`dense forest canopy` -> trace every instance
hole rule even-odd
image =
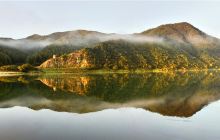
[[[192,69],[207,68],[217,68],[219,65],[219,59],[212,56],[209,52],[204,50],[192,52],[188,50],[183,48],[192,47],[185,44],[167,43],[138,43],[130,42],[123,40],[116,40],[112,41],[109,41],[101,43],[97,45],[93,48],[86,48],[81,50],[80,52],[82,56],[81,61],[83,63],[85,59],[89,63],[87,68],[102,69],[102,68],[107,69],[111,69],[115,70],[120,69],[162,69],[166,70],[171,69],[187,69],[194,68]],[[62,59],[57,59],[57,63],[61,64],[61,67],[74,67],[74,65],[79,67],[81,66],[70,62],[72,62],[74,55],[68,55],[64,63]]]
[[[39,65],[45,61],[50,58],[52,58],[53,55],[59,56],[67,53],[73,52],[77,47],[72,46],[68,45],[50,45],[46,47],[41,50],[36,52],[33,54],[28,56],[26,60],[29,63],[33,65]]]
[[[24,63],[26,58],[27,53],[26,55],[26,53],[14,48],[12,48],[5,46],[1,46],[0,44],[0,65],[18,64]]]
[[[21,64],[28,63],[36,66],[41,64],[43,62],[50,58],[54,55],[60,56],[61,55],[72,52],[73,51],[77,49],[73,46],[69,45],[51,45],[44,47],[46,48],[41,49],[23,50],[21,52],[21,50],[9,47],[3,46],[0,45],[0,66],[7,65],[16,64]]]

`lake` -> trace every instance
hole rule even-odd
[[[172,140],[220,140],[220,124],[219,126],[220,118],[220,73],[215,71],[204,71],[202,72],[168,73],[116,74],[46,74],[29,76],[25,75],[0,77],[0,139],[5,140],[67,140],[144,140],[148,139],[155,140],[167,139]]]

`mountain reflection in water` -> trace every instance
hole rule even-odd
[[[211,102],[216,101],[220,99],[220,73],[211,71],[213,72],[207,72],[171,73],[167,74],[163,73],[127,74],[98,74],[94,75],[84,74],[81,75],[77,74],[49,75],[29,76],[0,77],[0,108],[6,108],[16,106],[25,106],[36,110],[43,109],[49,109],[57,111],[82,113],[98,111],[111,108],[130,107],[136,107],[141,108],[164,115],[170,116],[189,117],[196,113]]]

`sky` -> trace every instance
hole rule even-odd
[[[216,37],[220,38],[220,1],[215,1],[197,0],[191,1],[187,0],[171,1],[166,0],[146,1],[142,0],[134,1],[124,1],[126,0],[118,1],[114,0],[110,1],[109,0],[99,1],[91,0],[93,1],[51,1],[53,0],[46,1],[42,0],[38,1],[0,1],[0,37],[8,37],[17,39],[26,37],[33,34],[37,34],[44,35],[56,32],[75,30],[79,29],[92,30],[108,33],[114,33],[127,34],[140,32],[166,23],[188,22],[205,32]]]

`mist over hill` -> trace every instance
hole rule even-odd
[[[41,65],[42,68],[66,67],[81,68],[89,68],[100,69],[104,68],[109,69],[185,69],[195,68],[193,69],[215,68],[219,68],[220,64],[219,58],[220,54],[220,40],[207,34],[190,24],[182,21],[181,23],[169,24],[159,26],[139,33],[122,35],[124,34],[109,34],[93,31],[80,30],[63,32],[58,32],[42,36],[36,34],[23,39],[16,40],[8,38],[0,38],[1,54],[2,59],[0,65],[15,64],[18,62],[11,61],[12,56],[1,50],[10,49],[16,50],[18,55],[22,55],[26,54],[24,60],[23,58],[22,63],[29,63],[35,65]],[[52,55],[57,55],[57,59],[52,59]]]

